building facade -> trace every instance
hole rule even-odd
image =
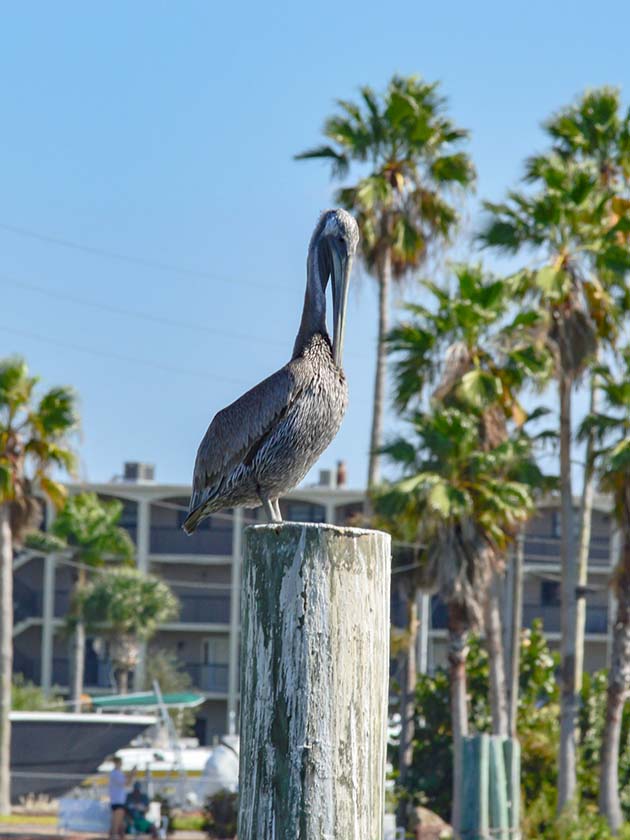
[[[182,531],[190,490],[187,485],[167,485],[148,480],[140,465],[126,465],[126,478],[106,483],[69,485],[70,492],[93,491],[104,499],[118,498],[123,504],[122,524],[135,543],[137,568],[160,576],[169,584],[181,603],[178,619],[162,626],[143,654],[134,678],[136,686],[143,686],[147,659],[161,649],[180,660],[195,686],[207,698],[198,715],[196,731],[201,743],[210,743],[213,737],[235,730],[238,704],[240,563],[243,529],[261,516],[259,511],[227,510],[207,518],[191,538]],[[63,628],[75,570],[61,559],[25,551],[16,555],[14,581],[14,671],[47,689],[67,691],[70,678],[69,642]],[[525,540],[524,625],[541,618],[552,647],[558,645],[560,636],[559,567],[560,526],[558,505],[552,501],[542,507],[528,525]],[[611,609],[607,587],[614,549],[608,500],[601,498],[596,501],[590,547],[585,666],[589,671],[606,665],[608,653]],[[322,471],[320,484],[297,489],[279,502],[286,520],[348,524],[363,511],[364,492],[339,486],[332,472]],[[431,669],[446,661],[446,612],[437,598],[431,599],[426,648],[420,659]],[[113,672],[105,654],[89,638],[85,658],[85,691],[91,693],[114,691]],[[392,586],[392,622],[404,625],[404,610],[398,600],[398,587]]]

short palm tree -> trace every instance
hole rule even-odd
[[[127,693],[129,672],[135,668],[138,660],[140,643],[150,639],[161,624],[175,618],[179,612],[179,603],[169,586],[154,575],[144,574],[133,568],[103,569],[83,589],[76,593],[74,609],[76,615],[80,615],[88,628],[109,641],[109,654],[117,675],[119,693]]]
[[[458,830],[461,814],[461,742],[468,732],[468,719],[465,665],[468,633],[482,623],[484,597],[492,575],[502,562],[507,547],[521,525],[531,514],[534,504],[531,485],[521,477],[525,467],[532,469],[529,444],[524,438],[503,441],[498,446],[480,447],[480,419],[475,414],[460,408],[436,405],[434,412],[417,412],[409,418],[410,436],[397,438],[384,447],[384,452],[404,476],[398,481],[381,487],[375,501],[376,511],[398,537],[424,546],[420,572],[420,585],[439,593],[448,610],[449,656],[451,683],[451,709],[454,739],[453,827]]]
[[[53,536],[58,538],[58,548],[64,549],[77,564],[74,588],[75,595],[87,585],[87,569],[102,567],[107,561],[128,564],[133,561],[135,547],[127,532],[118,526],[123,506],[119,500],[102,501],[95,493],[82,493],[69,497],[50,528]],[[75,712],[81,711],[81,697],[83,692],[85,647],[86,639],[85,624],[80,614],[72,615],[73,642],[71,698]],[[72,597],[72,604],[80,603],[80,599]]]
[[[514,296],[531,299],[542,321],[540,329],[554,358],[560,409],[560,461],[562,596],[562,692],[558,806],[560,810],[576,798],[576,721],[578,698],[575,688],[575,661],[578,569],[574,541],[571,471],[572,453],[572,389],[579,375],[596,356],[599,347],[614,344],[620,310],[617,302],[626,295],[622,277],[630,265],[630,256],[617,242],[630,223],[628,212],[611,221],[610,206],[613,194],[601,184],[598,170],[591,161],[576,161],[555,152],[529,160],[525,179],[537,187],[533,192],[510,192],[506,203],[485,203],[489,218],[480,238],[484,244],[514,254],[526,249],[541,259],[542,268],[524,270],[515,277]]]
[[[607,707],[600,760],[600,784],[599,807],[615,833],[619,831],[622,821],[619,791],[619,755],[622,713],[624,705],[630,694],[630,349],[622,353],[623,363],[620,375],[615,376],[609,368],[599,368],[600,386],[605,402],[605,412],[588,415],[580,430],[583,436],[592,432],[602,447],[594,452],[594,460],[602,491],[611,492],[616,523],[620,536],[619,556],[611,581],[617,604],[617,612],[613,626],[612,652],[608,677]]]
[[[445,114],[446,102],[439,92],[437,83],[428,83],[418,78],[394,76],[381,97],[368,87],[361,88],[359,102],[338,100],[338,113],[326,119],[323,132],[327,143],[298,155],[297,159],[322,159],[331,163],[333,177],[345,180],[353,164],[360,174],[358,181],[337,191],[335,200],[355,215],[360,226],[362,256],[367,269],[376,278],[379,289],[379,323],[368,475],[368,488],[374,487],[379,482],[379,449],[381,445],[385,394],[386,352],[385,339],[389,329],[389,301],[392,279],[399,279],[424,262],[436,246],[448,243],[457,227],[458,214],[451,198],[454,187],[460,192],[473,187],[475,172],[471,160],[461,148],[469,133],[456,126]]]
[[[73,470],[74,457],[69,447],[70,437],[78,422],[75,398],[70,389],[60,387],[51,389],[38,398],[35,391],[39,379],[30,375],[26,363],[18,357],[0,361],[0,813],[8,813],[10,806],[10,724],[9,715],[11,704],[13,605],[13,545],[20,542],[27,530],[35,526],[41,515],[39,495],[46,497],[58,506],[64,502],[64,488],[49,475],[53,469]]]

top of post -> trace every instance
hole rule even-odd
[[[283,521],[281,522],[274,522],[251,525],[246,528],[246,531],[259,532],[274,532],[278,534],[292,530],[324,531],[333,533],[339,536],[344,536],[357,538],[377,535],[391,538],[387,532],[376,529],[369,529],[346,526],[334,525],[327,523],[299,522],[291,521]]]

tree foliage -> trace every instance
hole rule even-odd
[[[432,244],[449,240],[459,219],[455,204],[449,200],[449,192],[454,188],[465,190],[474,184],[475,172],[471,159],[462,148],[469,137],[467,131],[456,126],[446,114],[446,99],[440,94],[438,83],[429,83],[417,77],[394,76],[382,96],[367,86],[361,87],[359,101],[337,100],[337,113],[325,120],[323,132],[327,142],[298,155],[297,159],[322,159],[330,163],[333,176],[343,180],[349,175],[352,163],[364,174],[354,185],[339,188],[334,199],[355,215],[360,226],[363,257],[369,270],[376,266],[385,248],[391,251],[394,274],[399,276],[416,267],[425,259]]]
[[[525,816],[525,837],[534,840],[541,838],[611,838],[608,828],[595,815],[599,781],[599,754],[604,721],[606,686],[606,672],[599,672],[585,679],[579,721],[579,757],[578,770],[582,792],[582,809],[577,823],[558,823],[556,819],[558,726],[559,694],[556,679],[559,658],[548,648],[541,622],[535,622],[531,629],[523,631],[521,639],[521,669],[519,678],[518,736],[522,751],[522,786]],[[446,669],[438,668],[433,675],[419,675],[416,693],[415,735],[413,745],[413,762],[406,786],[410,799],[431,808],[448,821],[450,812],[452,777],[452,736],[449,710],[449,678]],[[487,652],[476,637],[471,644],[467,665],[471,725],[474,732],[491,732],[491,717],[488,699],[489,664]],[[630,719],[630,707],[624,710],[620,775],[625,819],[630,820]],[[397,753],[392,750],[392,758],[395,765]]]

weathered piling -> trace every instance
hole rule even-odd
[[[239,815],[238,840],[382,840],[383,823],[389,648],[390,537],[382,532],[298,523],[282,523],[253,527],[246,530],[241,611],[242,621]]]

